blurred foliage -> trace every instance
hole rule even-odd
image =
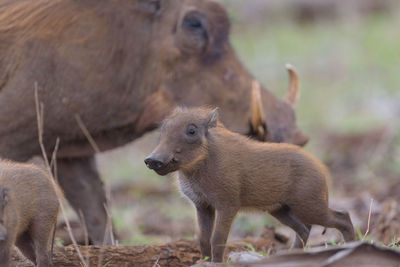
[[[245,30],[234,31],[232,38],[232,43],[240,57],[252,73],[272,91],[278,95],[284,96],[286,92],[287,77],[284,68],[285,63],[290,62],[297,68],[302,84],[302,95],[297,110],[299,124],[307,130],[311,131],[316,128],[326,127],[339,130],[352,131],[363,129],[387,122],[387,119],[396,114],[386,114],[384,110],[374,110],[369,107],[369,102],[388,101],[390,106],[394,104],[389,102],[395,97],[399,98],[400,70],[400,39],[395,35],[400,24],[400,20],[380,15],[366,18],[363,22],[353,23],[349,21],[323,22],[316,24],[301,25],[290,22],[275,24],[266,23],[264,26],[250,27]],[[388,108],[383,102],[383,109]]]

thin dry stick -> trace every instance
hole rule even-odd
[[[50,168],[53,169],[54,177],[57,182],[58,182],[57,169],[57,165],[56,156],[59,146],[60,140],[57,136],[56,143],[56,144],[52,154],[50,165]]]
[[[112,221],[112,217],[107,204],[105,203],[104,202],[104,206],[107,216],[107,224],[108,222],[110,229],[108,230],[112,231]],[[112,232],[110,233],[111,243],[113,245],[115,245],[115,242],[113,233]],[[110,196],[107,196],[107,199],[110,199]],[[110,191],[109,189],[108,191]],[[105,240],[104,241],[105,243]]]
[[[105,183],[106,197],[107,203],[103,203],[106,212],[107,218],[105,233],[104,234],[103,245],[100,249],[99,257],[98,262],[98,266],[100,267],[102,263],[103,259],[103,246],[105,245],[108,235],[110,235],[110,240],[112,245],[115,245],[115,241],[114,236],[112,225],[112,218],[108,208],[111,202],[110,196],[111,194],[111,190],[108,184],[109,183]],[[96,153],[101,153],[100,149],[88,130],[87,128],[78,114],[75,114],[75,117],[78,124],[85,136],[87,138],[93,149]]]
[[[36,111],[38,130],[38,135],[39,143],[46,167],[49,174],[53,179],[50,180],[54,183],[54,188],[57,188],[55,183],[55,179],[51,170],[46,151],[44,146],[43,139],[43,104],[39,102],[37,83],[35,81],[34,87]],[[69,222],[67,218],[60,193],[57,189],[55,191],[60,205],[60,209],[66,223],[68,232],[73,243],[73,245],[78,254],[78,256],[84,267],[88,267],[88,265],[83,258],[72,232]]]
[[[106,211],[107,216],[106,227],[104,236],[103,241],[103,245],[100,249],[98,260],[98,267],[101,267],[102,265],[103,260],[104,256],[103,249],[105,245],[107,237],[110,233],[111,237],[111,241],[113,246],[114,244],[113,234],[109,232],[113,230],[112,229],[110,225],[112,224],[111,218],[108,213],[108,209],[106,203],[104,203],[104,207]]]
[[[96,153],[100,153],[101,151],[97,144],[91,135],[87,128],[78,114],[75,114],[75,117],[78,124],[85,136],[87,138],[93,149]],[[105,184],[107,204],[104,204],[110,206],[111,200],[111,191],[110,187],[107,182]],[[112,245],[115,245],[115,241],[112,227],[112,223],[110,223],[109,226],[112,229],[108,229],[110,230],[110,237]],[[109,211],[108,207],[105,207],[107,216],[110,221],[112,220],[111,214]],[[106,241],[105,239],[104,242]]]
[[[266,257],[269,257],[272,251],[272,247],[269,247],[266,254]]]
[[[111,205],[111,188],[109,184],[110,183],[105,183],[106,198],[107,202],[108,203],[104,203],[104,207],[106,211],[107,216],[107,220],[110,233],[111,244],[115,246],[116,245],[113,231],[112,218],[112,214],[110,209]],[[104,241],[105,243],[105,240]]]
[[[100,153],[101,151],[97,144],[91,135],[87,128],[78,114],[75,114],[75,117],[78,124],[85,136],[87,138],[93,149],[96,153]],[[111,200],[111,191],[110,187],[107,182],[105,184],[106,197],[107,203],[103,204],[109,206],[110,206]],[[112,223],[110,223],[109,226],[110,237],[112,245],[115,245],[115,241],[112,227]],[[110,212],[109,211],[108,207],[105,207],[106,213],[108,218],[107,219],[111,221],[112,217]],[[103,246],[105,243],[106,239],[104,239]],[[107,233],[107,228],[106,231]]]
[[[88,246],[89,244],[88,232],[87,230],[84,216],[81,210],[79,210],[79,215],[82,221],[84,228],[84,232],[85,246]]]
[[[57,171],[57,165],[55,160],[56,156],[59,146],[60,139],[57,136],[56,142],[52,155],[52,161],[54,161],[54,171],[55,177],[54,177],[58,184]],[[56,225],[53,230],[53,235],[51,245],[51,264],[53,264],[54,245],[54,242],[56,230]],[[50,164],[50,169],[52,165],[53,164]],[[60,201],[60,199],[57,200]]]
[[[88,246],[89,244],[89,240],[88,233],[86,225],[86,222],[83,214],[81,210],[79,210],[79,216],[81,217],[82,225],[83,223],[84,232],[85,246]],[[87,253],[86,256],[86,262],[89,262],[89,253]]]
[[[85,136],[88,140],[90,144],[96,153],[100,153],[101,152],[97,144],[93,138],[92,137],[90,133],[87,128],[78,114],[75,114],[75,117],[78,124]]]
[[[153,265],[152,267],[159,267],[160,265],[158,263],[161,257],[161,255],[159,255],[157,259]]]
[[[364,235],[363,239],[365,239],[369,232],[370,228],[370,222],[372,209],[373,201],[374,201],[372,197],[371,199],[369,211],[367,226],[367,229]]]

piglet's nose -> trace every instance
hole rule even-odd
[[[151,157],[147,157],[144,161],[147,167],[154,170],[158,170],[162,168],[163,166],[164,168],[164,163]]]

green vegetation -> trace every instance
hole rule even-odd
[[[287,75],[284,68],[286,62],[290,62],[295,66],[299,73],[302,84],[302,95],[297,109],[299,125],[313,137],[313,129],[325,128],[334,129],[338,131],[359,131],[386,123],[388,118],[384,110],[371,110],[370,101],[385,101],[399,93],[400,79],[400,49],[400,40],[397,36],[400,20],[395,18],[378,15],[368,17],[361,22],[344,21],[322,22],[314,24],[300,25],[293,22],[280,21],[275,24],[263,24],[239,26],[232,36],[232,43],[240,57],[251,72],[275,94],[283,97],[286,93]]]
[[[62,247],[64,243],[64,240],[60,239],[62,238],[55,237],[54,242],[54,246]]]
[[[358,225],[354,228],[356,229],[357,237],[358,240],[364,240],[364,237],[362,233],[361,234],[361,230],[359,226]]]
[[[255,252],[255,249],[253,245],[249,243],[245,243],[246,247],[247,247],[253,252]]]

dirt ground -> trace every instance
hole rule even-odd
[[[398,174],[383,164],[394,159],[398,150],[399,135],[386,128],[380,128],[369,131],[355,134],[324,133],[320,140],[312,140],[322,145],[321,150],[326,151],[322,158],[331,170],[331,197],[330,204],[332,208],[349,211],[357,233],[357,239],[396,248],[400,246],[400,186]],[[99,165],[106,175],[112,177],[107,170],[117,171],[121,177],[119,183],[107,184],[111,191],[113,219],[117,238],[119,244],[131,246],[148,245],[157,249],[168,243],[177,251],[182,250],[179,246],[175,248],[175,242],[182,240],[193,240],[183,246],[185,252],[181,254],[183,262],[196,262],[200,259],[196,236],[197,227],[195,220],[194,208],[179,194],[173,175],[166,177],[155,176],[144,168],[133,174],[121,169],[116,169],[109,164],[125,162],[129,166],[141,160],[155,145],[157,134],[153,133],[133,145],[101,155],[98,160]],[[231,251],[254,252],[263,256],[269,256],[287,250],[294,237],[292,230],[279,224],[270,215],[257,213],[239,215],[232,228],[229,240],[227,256]],[[322,235],[324,228],[314,225],[307,248],[344,244],[340,233],[334,229],[329,229]],[[64,224],[60,223],[57,235],[57,243],[60,248],[70,243]],[[81,244],[85,244],[85,235],[79,223],[72,217],[75,236]],[[165,259],[163,266],[170,266]],[[182,263],[175,262],[176,267]]]

